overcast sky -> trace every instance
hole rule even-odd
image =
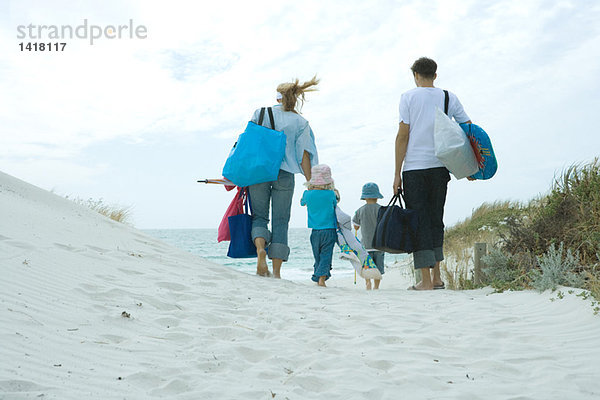
[[[414,87],[410,66],[417,57],[429,56],[438,62],[436,86],[456,92],[470,118],[490,134],[500,170],[491,181],[450,181],[445,220],[448,226],[465,218],[482,203],[503,200],[526,201],[547,192],[556,174],[572,163],[589,161],[600,154],[600,130],[597,125],[600,105],[600,1],[478,1],[251,1],[189,2],[168,1],[0,1],[0,170],[55,193],[132,207],[132,221],[138,228],[216,228],[233,195],[221,187],[196,184],[197,179],[219,177],[228,152],[256,108],[274,104],[276,85],[295,78],[306,80],[317,74],[321,81],[319,92],[309,93],[302,112],[313,128],[321,162],[329,164],[342,197],[341,208],[350,214],[359,207],[362,183],[376,181],[388,201],[392,191],[395,137],[398,124],[398,105],[401,93]],[[17,37],[19,25],[83,25],[85,18],[91,26],[144,25],[147,38],[98,39],[92,46],[87,39],[63,39],[67,44],[63,52],[21,52],[19,44],[41,40]],[[304,177],[297,175],[291,227],[306,227],[306,210],[299,205]]]

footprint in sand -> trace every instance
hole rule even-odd
[[[59,243],[53,243],[53,245],[57,248],[71,252],[76,253],[80,253],[86,251],[85,249],[81,248],[77,248],[70,245],[66,245]]]
[[[365,364],[370,367],[376,369],[382,370],[387,372],[388,371],[393,368],[396,364],[390,361],[386,360],[378,360],[374,361],[367,361]]]
[[[86,245],[87,248],[96,252],[101,253],[108,253],[112,250],[102,248],[92,245],[88,245],[90,244]]]
[[[254,349],[248,347],[243,346],[236,348],[236,351],[245,359],[250,362],[255,363],[268,359],[272,357],[271,353],[267,351]]]
[[[191,390],[191,388],[186,381],[180,379],[176,379],[171,381],[163,387],[156,389],[152,390],[150,393],[151,396],[164,396],[169,397],[187,392]]]
[[[5,243],[10,246],[22,249],[29,250],[36,250],[36,247],[31,245],[31,244],[25,242],[21,242],[16,240],[13,240],[6,238],[7,242]]]
[[[5,380],[0,382],[0,393],[9,394],[33,392],[41,391],[50,389],[50,387],[42,386],[30,381],[20,380]]]
[[[145,273],[143,272],[134,270],[119,268],[118,270],[123,273],[129,275],[142,275]]]
[[[219,338],[219,340],[231,340],[236,339],[248,334],[250,330],[238,327],[214,327],[206,329],[206,333],[211,336]]]
[[[167,318],[159,318],[154,320],[155,323],[161,326],[166,327],[173,328],[179,326],[179,320],[174,318],[170,318],[166,317]]]
[[[160,376],[144,372],[138,372],[130,375],[125,376],[123,380],[130,384],[132,384],[144,388],[149,388],[161,383],[163,380]],[[147,368],[154,367],[154,365],[149,365],[145,367]]]
[[[155,284],[157,285],[156,286],[163,288],[164,288],[175,291],[186,291],[190,288],[184,285],[172,282],[159,282]]]
[[[120,336],[107,334],[105,335],[100,335],[100,337],[101,337],[112,343],[118,344],[128,339],[127,338]]]

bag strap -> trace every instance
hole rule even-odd
[[[271,107],[268,107],[268,111],[271,124],[271,129],[275,130],[274,118],[273,114],[272,109]]]
[[[400,190],[399,194],[394,194],[387,206],[388,207],[395,205],[396,201],[398,201],[398,203],[399,207],[403,209],[405,208],[402,203],[402,200],[404,200],[405,205],[406,203],[403,194]]]
[[[408,207],[406,205],[406,201],[404,197],[403,192],[400,192],[399,204],[400,208],[404,208]],[[402,205],[402,201],[404,201],[404,206]]]
[[[448,114],[449,98],[449,94],[447,90],[444,90],[445,97],[444,102],[444,112],[447,116]]]
[[[249,189],[248,187],[244,187],[240,193],[240,195],[243,199],[244,213],[250,215],[252,214],[252,209],[250,196]]]
[[[398,195],[396,194],[394,194],[391,199],[387,206],[388,207],[389,207],[395,204],[395,203],[398,199]]]
[[[382,233],[382,243],[386,243],[386,237],[387,225],[390,219],[385,217],[390,212],[391,208],[399,199],[399,198],[398,194],[394,194],[391,199],[387,206],[383,216],[384,222]],[[400,201],[400,206],[402,209],[402,204]]]
[[[273,114],[272,109],[273,108],[269,107],[267,108],[271,125],[271,129],[275,130],[274,118]],[[262,125],[264,118],[265,111],[265,107],[262,107],[260,111],[258,123],[258,125]]]
[[[386,243],[386,234],[389,218],[387,218],[387,214],[390,212],[391,208],[390,206],[392,206],[398,198],[398,197],[395,193],[388,204],[382,218],[384,221],[384,223],[382,231],[382,237],[381,239],[384,244]]]

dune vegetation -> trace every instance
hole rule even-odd
[[[130,219],[131,215],[131,207],[123,207],[118,205],[114,205],[106,204],[102,198],[96,200],[96,199],[89,198],[86,200],[76,197],[72,198],[66,195],[66,198],[78,204],[89,208],[115,221],[120,223],[129,224]]]
[[[467,219],[447,229],[445,243],[447,259],[441,266],[449,287],[455,289],[465,289],[488,285],[500,290],[516,290],[530,288],[542,291],[548,289],[555,290],[559,285],[586,289],[595,299],[600,300],[600,159],[596,158],[589,163],[572,165],[555,178],[549,193],[524,204],[507,201],[482,205]],[[475,283],[473,271],[473,245],[478,242],[488,243],[488,254],[483,257],[482,282]]]

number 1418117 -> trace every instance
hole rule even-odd
[[[19,42],[20,50],[23,51],[64,51],[65,47],[66,47],[66,43],[52,42],[45,43],[31,42],[25,43],[21,42],[20,44]]]

